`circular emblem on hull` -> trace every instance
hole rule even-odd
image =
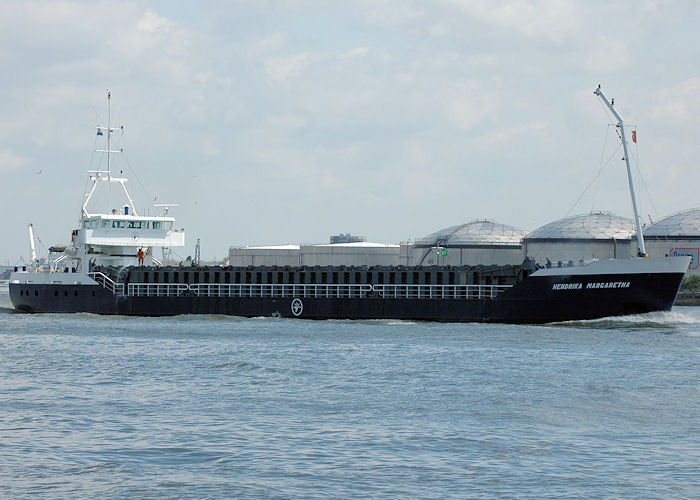
[[[303,310],[303,305],[302,301],[298,298],[294,298],[291,304],[291,311],[293,315],[298,317],[302,314]]]

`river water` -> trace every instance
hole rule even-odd
[[[193,498],[563,498],[684,498],[700,496],[700,307],[677,307],[671,312],[607,320],[538,326],[421,323],[382,321],[313,321],[264,318],[198,317],[144,318],[12,313],[6,290],[0,292],[0,498],[123,498],[146,497]]]

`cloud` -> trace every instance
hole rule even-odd
[[[473,83],[459,86],[451,91],[446,103],[449,115],[452,119],[456,126],[464,130],[468,130],[480,124],[489,115],[495,113],[498,107],[497,100],[494,92],[482,89],[479,84]]]
[[[137,24],[137,29],[153,33],[154,32],[161,31],[165,32],[169,31],[174,24],[167,19],[158,15],[153,10],[148,10],[142,15]]]
[[[308,67],[311,61],[311,52],[307,51],[289,56],[272,57],[265,60],[264,67],[266,75],[277,83],[289,83],[299,77]]]
[[[13,171],[18,170],[30,162],[29,158],[18,155],[11,151],[7,150],[0,150],[0,173],[7,173]]]
[[[370,49],[369,47],[357,47],[346,52],[339,57],[342,59],[350,59],[354,58],[363,57],[369,53]]]
[[[104,89],[113,90],[113,118],[128,131],[128,157],[146,187],[156,186],[170,200],[186,202],[197,187],[200,204],[235,194],[242,206],[269,204],[257,211],[244,240],[318,241],[317,227],[330,227],[343,217],[381,240],[403,240],[419,227],[427,229],[446,226],[445,214],[463,214],[464,220],[488,214],[510,224],[534,227],[566,212],[568,200],[585,187],[569,176],[576,171],[587,182],[597,169],[599,140],[606,123],[592,90],[600,83],[617,98],[624,117],[640,127],[642,167],[661,189],[655,203],[666,213],[684,208],[679,200],[693,199],[697,179],[698,73],[690,62],[698,58],[697,8],[690,2],[671,9],[648,1],[636,8],[614,2],[441,0],[429,4],[383,0],[334,3],[313,1],[184,3],[42,1],[7,2],[0,17],[0,93],[0,160],[14,187],[3,201],[8,208],[29,195],[21,177],[35,165],[54,165],[61,174],[49,182],[45,171],[32,186],[56,206],[50,226],[64,237],[80,199],[83,168],[92,155],[95,122],[106,120]],[[181,209],[176,214],[184,227],[196,227],[213,251],[220,253],[232,236],[211,223],[211,215]],[[279,226],[279,211],[286,196],[294,196],[297,213],[313,212],[314,224]],[[181,181],[195,168],[200,179],[217,179],[201,187]],[[542,177],[561,187],[544,202]],[[28,207],[26,217],[37,221],[46,214],[38,207]],[[608,209],[623,213],[629,203],[612,201]],[[336,200],[352,200],[359,208],[350,212]],[[502,211],[484,214],[480,205]]]
[[[297,129],[306,127],[309,121],[307,117],[300,115],[272,115],[264,117],[263,122],[267,127],[276,127],[290,129]]]
[[[501,29],[510,29],[529,37],[537,37],[557,41],[561,41],[568,38],[574,33],[580,30],[581,9],[580,4],[567,0],[535,0],[505,1],[501,0],[485,2],[478,0],[450,0],[450,2],[460,7],[465,13],[481,22]]]
[[[622,40],[609,38],[608,36],[599,36],[596,41],[585,58],[585,65],[588,70],[594,72],[620,71],[629,68],[632,64],[632,58],[629,52],[626,42]]]
[[[653,109],[653,116],[657,118],[664,118],[675,121],[686,122],[690,120],[697,122],[697,117],[700,116],[700,76],[683,81],[672,87],[660,90],[657,94],[656,104]]]

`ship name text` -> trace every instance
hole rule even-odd
[[[585,284],[585,289],[597,289],[620,288],[630,288],[630,282],[594,282]],[[552,290],[580,290],[584,288],[583,283],[556,283],[552,285]]]

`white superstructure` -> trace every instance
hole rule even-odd
[[[31,269],[36,272],[42,271],[68,273],[89,273],[96,266],[124,267],[131,265],[160,265],[153,252],[159,248],[164,250],[185,245],[185,229],[176,229],[175,218],[168,215],[168,209],[174,205],[155,205],[162,210],[162,215],[152,216],[144,216],[138,214],[132,198],[126,187],[127,178],[112,176],[112,154],[122,153],[122,149],[112,151],[112,134],[123,131],[123,127],[116,128],[111,126],[111,92],[107,91],[108,121],[106,126],[97,125],[97,135],[106,137],[106,149],[95,150],[106,155],[107,163],[106,169],[88,170],[90,183],[82,207],[78,228],[72,231],[70,244],[65,247],[59,246],[60,251],[51,253],[49,257],[49,267],[41,269]],[[109,209],[103,212],[92,209],[91,204],[96,193],[104,183],[119,185],[124,196],[124,203],[118,208]],[[75,281],[72,277],[68,281]]]

